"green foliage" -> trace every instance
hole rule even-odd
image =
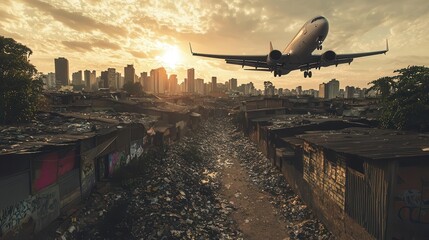
[[[137,96],[143,96],[144,94],[141,84],[137,82],[133,83],[132,82],[128,82],[124,84],[123,89],[123,90],[127,91],[130,95]]]
[[[0,124],[11,124],[31,121],[37,109],[37,101],[42,90],[43,84],[40,79],[33,79],[37,71],[35,67],[30,63],[28,59],[32,52],[29,48],[21,44],[10,38],[6,38],[0,35]]]
[[[394,73],[398,73],[398,75],[391,77],[384,77],[370,83],[374,84],[370,89],[378,91],[381,95],[382,101],[382,110],[380,116],[380,123],[383,128],[404,129],[409,129],[426,131],[429,130],[429,68],[422,66],[412,66],[403,69],[395,70]]]

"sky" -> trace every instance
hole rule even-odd
[[[425,0],[352,0],[348,1],[332,0],[295,1],[283,0],[172,0],[0,0],[0,35],[12,38],[33,50],[30,60],[41,73],[54,72],[54,58],[63,57],[69,59],[70,73],[85,69],[96,70],[98,75],[111,66],[123,74],[123,68],[128,64],[134,64],[138,76],[142,72],[164,66],[169,74],[177,74],[180,83],[186,76],[186,69],[195,68],[195,76],[209,82],[212,76],[217,76],[219,82],[224,82],[231,78],[237,78],[239,84],[253,82],[257,88],[263,88],[263,81],[271,81],[278,88],[294,88],[298,86],[317,89],[319,84],[334,78],[340,81],[340,88],[348,86],[368,87],[368,83],[381,77],[394,75],[393,71],[411,65],[423,65],[429,63],[429,3]],[[386,54],[356,59],[350,66],[346,64],[313,71],[313,78],[304,78],[302,72],[295,71],[276,79],[271,72],[242,71],[241,66],[227,64],[221,59],[212,59],[190,56],[189,42],[195,52],[223,54],[268,54],[270,40],[276,49],[283,50],[307,20],[319,15],[325,16],[329,22],[329,33],[323,45],[323,50],[314,52],[320,54],[327,50],[333,50],[337,53],[349,53],[380,50],[385,49],[385,39],[389,40],[390,51]]]

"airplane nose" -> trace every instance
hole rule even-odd
[[[326,19],[322,19],[324,20],[321,20],[319,26],[324,33],[325,33],[326,35],[329,30],[329,24],[327,20]]]

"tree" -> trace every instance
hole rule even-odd
[[[380,116],[380,123],[383,128],[404,129],[410,129],[426,131],[429,130],[429,68],[422,66],[409,66],[409,67],[393,71],[399,75],[391,77],[383,77],[370,83],[374,85],[368,90],[373,90],[378,91],[381,95],[381,102],[382,108]]]
[[[32,53],[31,49],[22,44],[18,43],[13,39],[0,36],[0,124],[10,124],[27,122],[33,119],[36,111],[37,101],[41,93],[43,84],[41,80],[34,77],[37,71],[34,65],[31,64],[28,59]]]
[[[127,91],[130,95],[139,96],[143,96],[144,94],[141,84],[137,82],[133,83],[134,82],[128,82],[124,84],[123,89],[123,90]]]

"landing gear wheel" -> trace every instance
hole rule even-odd
[[[306,71],[304,71],[304,78],[307,78],[308,74],[308,72]]]
[[[312,72],[310,70],[308,73],[308,77],[311,78],[312,76]]]

